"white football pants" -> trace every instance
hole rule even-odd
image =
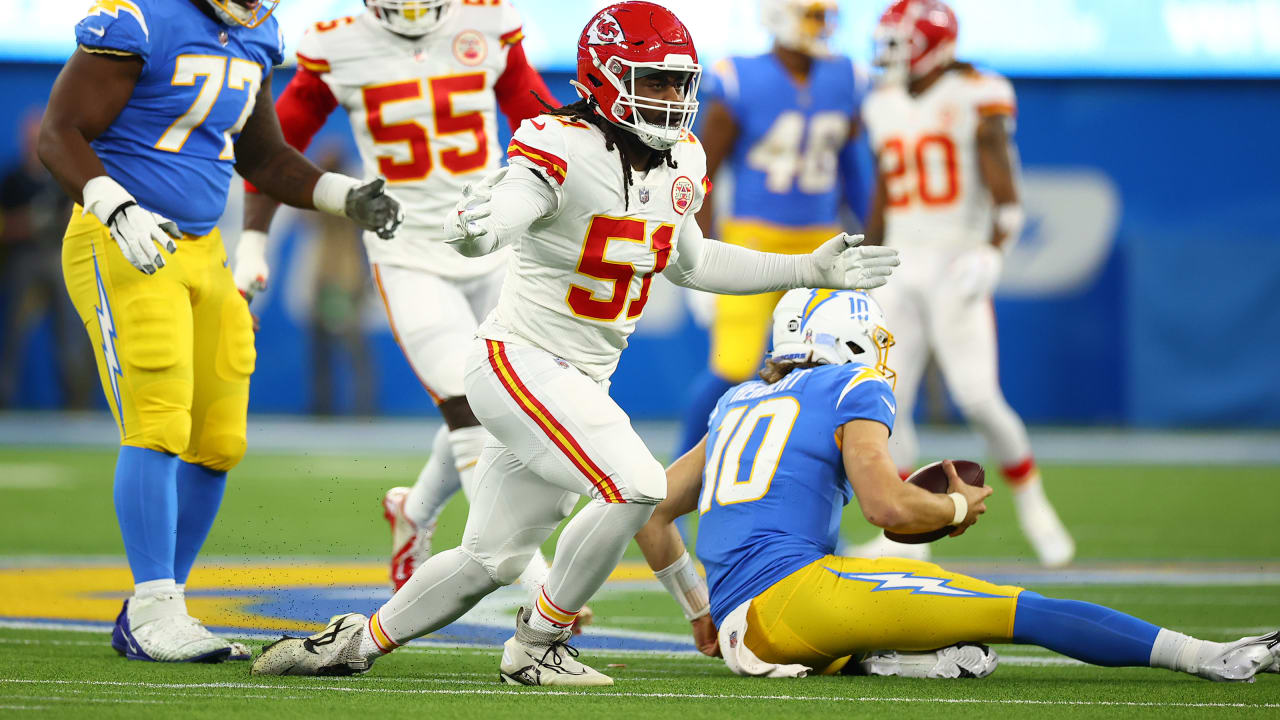
[[[889,351],[888,364],[897,374],[895,393],[899,404],[889,448],[900,472],[913,470],[920,453],[912,413],[925,366],[932,351],[937,360],[948,389],[960,411],[985,439],[991,455],[1004,467],[1015,466],[1030,458],[1031,450],[1024,424],[1005,399],[999,385],[996,328],[991,295],[966,299],[957,287],[950,266],[958,253],[926,248],[899,248],[902,262],[890,282],[872,293],[884,312],[897,344]]]

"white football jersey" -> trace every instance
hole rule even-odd
[[[521,39],[521,18],[508,2],[500,0],[482,3],[459,3],[446,24],[421,39],[410,39],[389,32],[369,13],[318,24],[309,29],[298,45],[299,64],[319,74],[347,113],[363,162],[364,177],[386,177],[389,191],[404,205],[406,217],[394,240],[384,241],[369,233],[365,237],[370,262],[424,269],[443,276],[464,279],[487,273],[503,263],[504,255],[471,259],[461,256],[443,243],[442,218],[453,209],[466,183],[477,181],[500,164],[494,85],[504,71],[510,46]]]
[[[993,201],[980,176],[976,137],[980,122],[990,115],[1014,116],[1015,98],[1010,82],[998,74],[957,69],[945,73],[919,97],[910,95],[903,85],[888,85],[875,88],[863,104],[863,119],[887,189],[884,209],[886,245],[896,247],[929,247],[948,248],[969,247],[990,242],[993,224]]]
[[[633,183],[624,199],[624,178],[618,150],[606,150],[603,132],[589,124],[547,115],[522,122],[507,151],[510,164],[527,167],[542,175],[558,193],[558,208],[534,223],[516,244],[497,307],[479,329],[480,337],[532,344],[565,360],[599,382],[610,377],[649,298],[654,276],[675,260],[680,232],[701,206],[706,192],[706,161],[703,147],[691,134],[671,150],[675,169],[663,164],[644,173],[632,171]]]

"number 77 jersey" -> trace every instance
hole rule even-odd
[[[733,387],[720,399],[709,420],[696,551],[707,572],[713,618],[719,626],[727,614],[799,568],[835,552],[843,507],[852,499],[852,487],[845,473],[836,430],[850,420],[873,420],[892,429],[897,408],[890,384],[873,368],[857,363],[794,370],[773,385],[756,380]]]
[[[458,199],[463,188],[500,164],[501,155],[497,140],[497,103],[510,113],[513,107],[531,117],[529,88],[545,94],[540,78],[532,89],[524,81],[500,84],[508,74],[510,60],[520,66],[509,75],[536,78],[519,49],[522,36],[520,16],[506,0],[460,0],[444,24],[419,39],[404,37],[384,29],[369,11],[356,16],[317,23],[305,33],[297,49],[299,72],[276,106],[288,141],[303,148],[336,105],[345,109],[362,159],[364,177],[386,177],[390,189],[404,205],[406,218],[393,243],[366,236],[366,248],[370,262],[425,270],[457,280],[486,274],[502,264],[506,254],[474,259],[465,258],[443,244],[442,220]],[[499,98],[503,91],[520,98]]]

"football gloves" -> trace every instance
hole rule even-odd
[[[498,239],[481,221],[490,216],[492,212],[489,206],[493,188],[505,177],[506,167],[486,177],[484,181],[478,184],[469,184],[464,187],[462,196],[455,206],[455,212],[449,214],[444,221],[444,230],[447,243],[462,255],[469,257],[479,257],[495,251]]]
[[[109,176],[94,177],[83,187],[84,213],[91,213],[107,228],[127,261],[141,272],[151,275],[166,264],[157,246],[171,253],[176,252],[177,246],[174,241],[183,235],[173,221],[142,208],[131,194]]]
[[[885,285],[895,266],[900,264],[897,250],[881,246],[860,246],[865,236],[840,233],[824,243],[809,255],[810,268],[804,286],[837,289],[867,290]]]
[[[951,265],[951,273],[957,290],[962,298],[969,301],[986,298],[992,295],[999,281],[1003,264],[1003,254],[1000,249],[990,244],[984,244],[967,251],[958,257]]]
[[[254,230],[243,230],[236,246],[234,257],[233,279],[238,290],[247,301],[251,301],[256,294],[265,290],[269,280],[269,268],[266,258],[267,233]]]
[[[376,233],[381,239],[391,239],[404,218],[401,203],[393,196],[385,192],[386,179],[378,178],[367,183],[345,175],[330,172],[321,175],[313,191],[313,203],[318,210],[348,218],[363,229]]]

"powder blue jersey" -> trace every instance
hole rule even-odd
[[[772,386],[756,380],[735,386],[722,397],[710,419],[695,552],[707,571],[712,617],[718,625],[740,604],[753,598],[789,574],[836,550],[842,510],[853,496],[835,436],[836,428],[856,418],[878,421],[892,429],[897,405],[890,384],[873,368],[858,363],[795,370]]]
[[[704,103],[722,102],[735,120],[740,132],[728,160],[732,170],[732,218],[792,227],[838,224],[838,211],[842,197],[857,212],[865,207],[864,189],[857,176],[853,145],[848,140],[869,85],[866,76],[848,57],[836,56],[815,60],[807,83],[801,87],[787,72],[772,52],[750,57],[729,57],[715,63],[704,79],[698,98]]]
[[[91,143],[110,176],[128,190],[142,207],[174,220],[184,232],[201,236],[211,231],[224,211],[235,159],[233,144],[253,108],[257,92],[273,67],[283,61],[283,42],[274,17],[254,29],[225,25],[204,14],[191,0],[96,0],[76,28],[76,41],[85,49],[101,52],[133,54],[143,60],[143,69],[127,105],[106,131]]]

